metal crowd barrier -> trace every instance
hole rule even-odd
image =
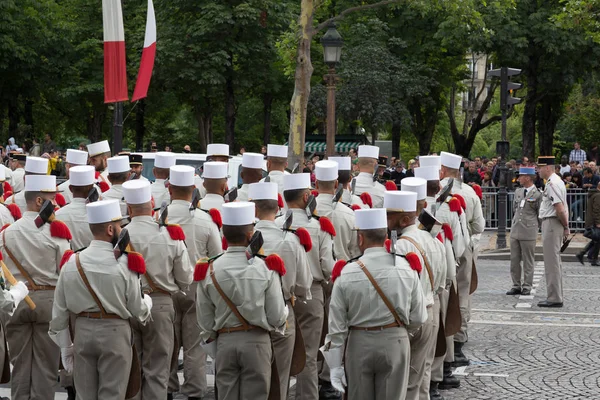
[[[567,189],[567,202],[569,210],[569,225],[572,232],[583,232],[585,223],[585,215],[587,207],[587,199],[588,195],[587,190],[581,189]],[[495,187],[482,187],[483,195],[482,201],[483,213],[486,223],[486,230],[496,230],[498,227],[498,195],[499,189]],[[510,230],[513,216],[513,206],[514,192],[508,192],[507,197],[507,230]]]

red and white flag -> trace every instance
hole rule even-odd
[[[132,101],[135,101],[146,97],[148,90],[154,65],[156,52],[156,23],[154,10],[152,0],[148,0],[148,4],[147,19],[145,37],[144,46],[139,70],[136,85],[133,96]]]
[[[102,0],[104,44],[104,77],[105,103],[113,103],[128,100],[128,94],[126,70],[126,63],[124,33],[123,18],[121,4],[121,0]]]

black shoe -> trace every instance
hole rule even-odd
[[[438,389],[439,382],[430,381],[430,385],[429,394],[429,399],[432,400],[444,400],[443,396],[441,394]]]
[[[202,400],[202,398],[200,397],[190,396],[186,399],[191,400]]]
[[[464,343],[455,341],[454,344],[454,361],[451,366],[455,367],[468,366],[470,363],[469,359],[466,357],[462,351],[462,346],[463,348]]]
[[[506,295],[520,295],[521,293],[521,289],[519,288],[511,288],[510,290],[506,292]]]
[[[174,398],[172,393],[168,393],[167,396],[167,400],[173,400],[173,398]]]
[[[551,302],[546,300],[544,301],[540,301],[537,305],[539,306],[537,307],[552,308],[561,308],[563,307],[563,303],[561,302]]]
[[[526,296],[532,295],[531,294],[531,289],[529,289],[525,288],[527,289],[522,289],[521,294],[521,295]]]
[[[74,387],[66,387],[67,395],[68,395],[67,400],[75,400],[76,398],[76,392]],[[4,399],[2,398],[0,398],[0,400]]]
[[[576,256],[577,260],[583,265],[584,265],[584,254],[580,253],[577,253]]]
[[[600,266],[600,263],[599,265],[598,260],[594,260],[591,262],[591,266]]]
[[[451,363],[447,362],[444,362],[443,371],[443,381],[438,383],[438,389],[442,390],[446,390],[453,389],[460,387],[460,380],[453,375],[452,372]]]
[[[333,388],[333,387],[330,382],[324,381],[323,382],[319,390],[319,400],[342,400],[342,394]]]

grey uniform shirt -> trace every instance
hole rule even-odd
[[[2,205],[0,207],[0,223],[1,223],[0,227],[1,227],[7,224],[11,224],[14,223],[14,219],[10,211],[6,206]]]
[[[513,217],[510,234],[511,239],[522,240],[536,240],[539,228],[539,220],[538,218],[540,206],[542,199],[542,193],[533,185],[528,188],[521,187],[515,191],[513,203]]]
[[[271,331],[282,326],[286,321],[285,304],[282,292],[279,274],[269,270],[263,260],[257,257],[247,260],[244,247],[238,247],[232,246],[220,257],[214,261],[213,265],[215,277],[222,290],[237,308],[240,314],[246,319],[249,324]],[[209,271],[203,281],[199,282],[197,289],[197,304],[196,311],[203,341],[216,338],[218,329],[229,328],[242,325],[215,288]]]
[[[325,346],[329,343],[331,348],[343,347],[351,326],[369,327],[382,326],[393,323],[395,319],[365,274],[355,262],[346,265],[333,285],[329,313],[329,331],[325,340]],[[402,259],[394,263],[394,257],[381,248],[368,248],[360,259],[367,268],[383,292],[392,304],[404,325],[412,329],[417,328],[427,320],[427,312],[420,282],[417,273],[411,269],[406,260]]]
[[[373,208],[382,208],[383,204],[384,192],[386,191],[385,186],[378,182],[373,181],[373,175],[368,173],[361,172],[356,178],[355,194],[359,196],[365,192],[369,193],[372,199]]]
[[[320,282],[324,280],[329,280],[333,267],[334,262],[333,257],[333,240],[329,234],[321,230],[319,222],[314,217],[309,220],[304,209],[292,209],[293,217],[292,229],[303,227],[309,232],[312,240],[312,247],[311,251],[307,253],[312,276],[315,281]],[[278,227],[283,227],[284,217],[276,218],[276,223]]]
[[[222,206],[225,202],[224,197],[219,195],[207,193],[205,197],[201,199],[200,204],[200,209],[209,211],[209,210],[214,208],[220,211],[222,210]]]
[[[23,191],[24,189],[24,180],[25,172],[24,168],[18,168],[11,172],[13,173],[12,174],[11,185],[13,189],[13,193],[17,193]]]
[[[283,180],[284,182],[284,177],[285,173],[281,171],[272,171],[268,173],[269,179],[270,177],[270,182],[275,183],[278,185],[278,193],[283,196],[284,187]],[[266,178],[262,178],[260,182],[264,182]]]
[[[167,205],[170,203],[170,195],[168,189],[165,185],[166,180],[162,179],[156,179],[154,183],[151,184],[151,193],[155,203],[155,207],[160,207],[165,200]]]
[[[255,226],[255,230],[261,231],[264,241],[263,249],[266,255],[276,253],[283,259],[287,273],[282,278],[282,286],[284,294],[286,300],[289,300],[293,295],[301,299],[307,299],[310,295],[310,287],[313,281],[307,256],[304,248],[295,234],[290,232],[285,232],[272,221],[259,221]]]
[[[173,240],[165,227],[160,228],[152,216],[135,216],[127,226],[130,236],[131,244],[136,251],[142,254],[146,262],[147,273],[157,287],[172,293],[185,290],[192,282],[193,268],[184,242],[179,240]],[[144,291],[151,289],[146,277],[142,274],[141,278]]]
[[[332,221],[336,231],[336,235],[333,239],[333,248],[336,259],[349,260],[362,255],[358,245],[358,236],[355,227],[355,220],[354,211],[339,201],[335,205],[332,203],[333,195],[322,193],[316,198],[317,204],[317,212],[319,216],[326,217]]]
[[[364,209],[369,207],[363,203],[359,196],[353,195],[348,189],[344,189],[343,192],[341,200],[344,204],[350,207],[351,206],[356,204],[357,205]]]
[[[81,198],[74,198],[71,203],[57,211],[56,212],[56,217],[64,222],[69,228],[72,234],[71,247],[72,250],[78,250],[89,246],[89,245],[93,239],[93,236],[88,223],[86,207],[86,200]]]
[[[59,273],[60,262],[65,251],[71,248],[68,240],[50,236],[50,224],[44,224],[40,229],[35,225],[34,220],[38,216],[38,212],[26,211],[22,218],[5,229],[6,234],[0,233],[0,239],[4,261],[10,270],[18,281],[26,281],[6,252],[7,246],[14,256],[37,285],[45,285],[56,286]]]
[[[552,217],[557,217],[556,211],[554,205],[562,202],[567,211],[566,194],[566,188],[564,183],[554,172],[548,179],[544,190],[539,212],[539,218],[542,219]]]
[[[116,314],[124,319],[135,318],[143,323],[150,317],[150,310],[142,300],[139,275],[129,270],[127,256],[121,256],[119,260],[115,260],[112,244],[108,242],[93,240],[88,248],[79,253],[80,262],[91,287],[97,296],[106,312]],[[93,312],[99,312],[100,310],[83,281],[76,267],[76,256],[72,255],[67,263],[63,266],[55,292],[49,333],[51,337],[68,327],[70,313]]]
[[[248,196],[249,184],[243,184],[238,190],[237,202],[238,201],[248,201]]]
[[[23,214],[27,211],[27,206],[25,198],[24,191],[20,191],[20,192],[14,194],[5,200],[5,204],[13,204],[13,203],[17,205],[21,211],[22,215]]]
[[[180,200],[173,200],[168,207],[168,222],[174,224],[179,224],[182,228],[185,234],[185,241],[191,262],[194,263],[202,258],[213,257],[223,252],[220,233],[217,226],[206,212],[197,209],[190,212],[189,209],[190,204],[186,201]]]
[[[121,212],[122,215],[127,215],[127,205],[124,199],[123,192],[121,184],[111,185],[110,189],[102,194],[102,198],[105,200],[111,199],[115,199],[120,202]]]
[[[68,180],[58,185],[58,187],[59,191],[63,192],[61,193],[65,199],[66,203],[68,204],[72,202],[73,197],[72,193],[69,188],[70,182],[70,180]]]
[[[461,195],[465,200],[467,207],[465,211],[468,231],[470,237],[480,234],[485,230],[485,220],[482,208],[481,201],[475,192],[470,186],[455,179],[453,184],[452,193]],[[444,188],[450,179],[446,178],[441,181],[441,186]],[[472,244],[476,246],[476,243]]]

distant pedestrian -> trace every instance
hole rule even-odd
[[[468,163],[468,168],[464,171],[463,176],[463,182],[472,185],[476,184],[481,185],[482,181],[481,177],[477,171],[477,169],[476,162],[472,161]]]
[[[587,155],[585,151],[581,149],[579,142],[575,142],[574,145],[574,149],[570,151],[569,161],[576,161],[580,163],[582,163],[587,160]]]
[[[50,133],[46,133],[42,151],[42,153],[47,153],[49,154],[57,150],[56,144],[53,142],[52,137]]]
[[[39,157],[41,154],[41,147],[38,139],[34,137],[33,139],[33,143],[30,151],[29,154],[31,156]]]

